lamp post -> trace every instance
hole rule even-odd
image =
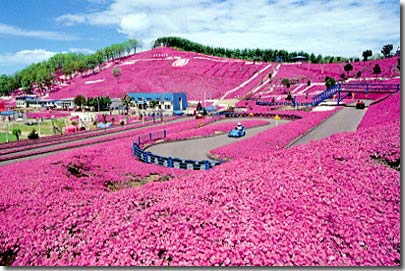
[[[41,135],[40,128],[40,123],[41,119],[39,118],[37,118],[38,126],[38,135],[40,136]]]
[[[8,144],[9,140],[9,135],[8,137],[9,129],[9,122],[8,124],[9,120],[9,116],[6,116],[6,141]]]

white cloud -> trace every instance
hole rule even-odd
[[[35,49],[33,50],[22,50],[15,53],[4,54],[0,55],[0,61],[3,65],[7,65],[22,64],[27,65],[44,61],[56,54],[56,52],[49,51],[44,49]]]
[[[96,4],[104,4],[108,2],[108,0],[87,0],[88,2]]]
[[[51,57],[60,52],[56,52],[43,49],[35,49],[31,50],[23,50],[13,53],[0,54],[0,66],[25,65],[29,65],[33,63],[37,63],[45,61]],[[66,51],[60,53],[66,53],[70,52],[73,53],[77,53],[90,54],[95,52],[94,50],[86,48],[71,48]]]
[[[278,0],[268,1],[264,0],[248,1],[187,0],[179,1],[151,0],[115,0],[104,10],[86,14],[69,14],[61,16],[56,20],[68,22],[72,24],[83,23],[102,26],[115,26],[117,31],[125,34],[129,37],[143,40],[145,45],[149,45],[151,41],[161,36],[176,35],[200,42],[207,45],[220,46],[234,48],[265,48],[297,50],[333,55],[360,56],[362,51],[366,49],[378,50],[384,43],[392,43],[399,46],[400,31],[399,24],[399,4],[394,0],[387,1],[373,0],[365,2],[356,0],[327,1],[323,0]]]
[[[70,26],[78,24],[81,24],[86,22],[86,17],[82,15],[78,14],[66,14],[56,18],[56,22],[66,26]]]
[[[145,13],[141,13],[139,14],[130,14],[122,18],[120,23],[119,25],[119,29],[118,31],[127,35],[130,37],[136,37],[135,33],[139,33],[148,30],[151,25],[149,21],[148,17]]]
[[[21,28],[1,23],[0,24],[0,36],[4,35],[9,36],[15,36],[28,37],[44,39],[51,40],[60,40],[64,41],[77,39],[74,36],[62,33],[52,31],[30,30],[21,29]]]
[[[95,50],[87,48],[70,48],[68,51],[68,52],[75,53],[87,54],[91,54],[95,53]]]

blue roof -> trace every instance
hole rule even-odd
[[[6,110],[8,111],[1,112],[0,115],[7,116],[13,115],[17,113],[14,111]]]
[[[217,110],[217,108],[213,106],[209,106],[204,109],[209,112]]]
[[[171,93],[165,92],[167,93],[142,93],[134,92],[130,92],[129,91],[128,96],[138,98],[140,97],[145,98],[149,98],[158,100],[160,99],[171,98],[169,99],[173,98],[174,95],[187,95],[183,92],[179,93],[175,92]]]
[[[103,124],[105,123],[98,123],[97,126],[97,128],[107,128],[111,126],[112,124],[113,123],[109,123]]]

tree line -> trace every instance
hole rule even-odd
[[[311,63],[325,63],[346,62],[350,60],[355,61],[360,59],[351,59],[339,56],[323,56],[320,54],[316,55],[313,53],[308,53],[303,51],[295,52],[290,52],[286,50],[260,49],[259,48],[253,49],[231,49],[219,47],[214,47],[208,46],[179,37],[160,37],[153,44],[154,48],[161,46],[168,46],[183,50],[222,57],[235,58],[258,61],[271,62],[293,62],[295,57],[299,56],[303,56]]]
[[[99,50],[92,54],[68,53],[60,53],[56,54],[47,60],[42,62],[33,64],[12,75],[6,75],[4,74],[0,76],[0,96],[9,95],[15,90],[20,88],[27,94],[31,93],[34,85],[42,90],[50,90],[55,80],[55,77],[59,75],[65,75],[67,78],[76,72],[83,72],[100,68],[100,65],[106,61],[114,60],[130,54],[135,53],[137,48],[141,46],[140,42],[134,39],[131,39],[121,43],[111,45]]]
[[[160,37],[153,44],[153,48],[161,46],[169,46],[185,51],[191,51],[199,53],[222,57],[244,59],[257,61],[274,62],[294,62],[296,56],[304,56],[309,63],[330,63],[357,62],[361,61],[359,57],[354,57],[350,58],[338,56],[323,56],[320,54],[316,55],[313,53],[308,53],[303,51],[295,52],[288,52],[287,50],[259,49],[260,48],[252,49],[232,49],[208,46],[179,37]],[[380,52],[385,59],[394,55],[390,52],[394,49],[392,44],[384,44]],[[363,61],[367,61],[373,54],[372,50],[369,49],[362,52]],[[397,57],[400,53],[399,48],[395,54]],[[382,56],[378,55],[375,57],[379,58]]]

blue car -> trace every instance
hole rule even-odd
[[[236,137],[234,138],[245,136],[246,134],[246,128],[241,125],[241,123],[238,123],[238,124],[234,129],[229,132],[228,137]]]

